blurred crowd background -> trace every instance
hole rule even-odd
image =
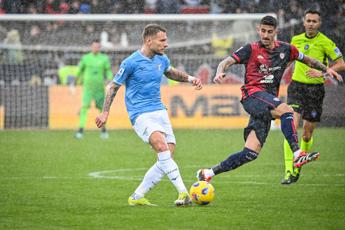
[[[275,13],[278,17],[280,26],[287,24],[292,25],[302,19],[304,10],[308,8],[315,8],[321,11],[323,20],[321,31],[332,38],[341,48],[345,47],[342,36],[345,32],[345,0],[330,0],[332,1],[316,0],[301,1],[293,0],[284,1],[280,0],[0,0],[0,14],[188,14],[192,13],[203,14],[223,14],[254,13]],[[33,38],[37,37],[42,29],[42,25],[32,25],[30,33]],[[55,23],[48,23],[43,30],[54,31],[58,29],[59,24]],[[282,33],[278,38],[285,41],[289,41],[291,34]],[[293,31],[297,33],[302,32],[304,28],[294,28]],[[86,30],[93,32],[92,25]],[[34,39],[38,42],[43,42],[38,40]]]
[[[141,45],[141,32],[145,25],[152,22],[158,23],[168,29],[169,47],[166,52],[174,66],[200,78],[203,84],[211,84],[218,64],[222,59],[246,43],[259,40],[256,29],[262,15],[247,15],[257,13],[277,15],[279,32],[278,39],[287,42],[295,35],[304,32],[303,21],[304,11],[309,8],[317,9],[321,12],[322,20],[321,31],[334,41],[342,52],[345,53],[345,0],[194,0],[0,0],[0,116],[2,106],[5,120],[0,122],[6,128],[41,127],[49,127],[49,112],[52,108],[49,103],[50,89],[68,89],[64,95],[74,95],[76,88],[73,82],[82,83],[75,77],[81,56],[90,51],[90,46],[93,40],[100,39],[102,50],[111,60],[113,73],[117,72],[121,61]],[[333,87],[339,83],[328,78],[326,83],[332,91],[326,103],[339,110],[334,118],[335,111],[326,109],[329,113],[329,124],[343,124],[344,112],[338,109],[344,107],[337,98],[344,98],[342,87]],[[224,81],[228,84],[243,84],[244,65],[235,65],[228,71]],[[283,77],[282,84],[288,84],[291,79],[291,68]],[[190,20],[190,17],[181,17],[189,14],[201,14],[203,20]],[[178,84],[163,77],[162,83],[171,86]],[[164,14],[173,14],[174,20],[167,21]],[[96,14],[106,15],[96,20],[89,19]],[[212,19],[208,15],[215,15],[227,20]],[[65,104],[62,104],[56,115],[65,110]],[[28,16],[23,20],[18,20],[18,16]],[[158,20],[152,19],[151,15],[161,18]],[[62,14],[61,18],[50,16]],[[69,87],[59,87],[64,84]],[[58,95],[59,101],[62,95]]]
[[[141,40],[140,33],[147,21],[123,22],[106,21],[102,22],[88,21],[28,21],[0,21],[0,85],[9,83],[16,84],[18,78],[20,82],[28,82],[34,75],[41,82],[47,80],[47,84],[61,83],[58,72],[65,66],[76,66],[81,56],[88,50],[91,43],[94,39],[100,39],[103,47],[114,65],[114,72],[123,58],[140,46]],[[344,54],[345,50],[345,41],[342,37],[345,33],[345,0],[333,0],[329,1],[315,0],[302,1],[292,0],[167,0],[0,0],[0,16],[13,14],[28,15],[43,14],[47,15],[70,14],[81,14],[85,15],[98,14],[141,14],[145,15],[160,14],[203,14],[207,15],[222,14],[263,13],[275,13],[278,19],[280,32],[278,36],[279,40],[290,42],[291,37],[304,31],[302,20],[304,11],[309,8],[318,9],[322,15],[322,24],[321,31],[331,38]],[[205,75],[205,83],[209,82],[217,63],[241,45],[258,39],[255,30],[255,22],[239,21],[224,22],[194,22],[179,21],[162,23],[168,30],[170,48],[167,52],[174,64],[198,76]],[[232,68],[233,76],[229,82],[239,83],[243,70]]]

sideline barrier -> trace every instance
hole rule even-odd
[[[181,85],[175,86],[162,86],[161,90],[162,100],[167,107],[172,124],[174,128],[206,128],[241,128],[245,127],[248,121],[248,116],[240,103],[241,94],[240,89],[240,85],[206,85],[202,90],[198,91],[189,85]],[[66,86],[55,86],[50,88],[49,96],[50,100],[49,119],[49,129],[77,129],[79,122],[79,112],[81,105],[81,101],[82,87],[77,87],[73,92]],[[107,125],[108,129],[127,129],[131,127],[124,104],[124,87],[121,87],[113,103]],[[86,129],[97,129],[94,121],[99,111],[95,109],[94,102],[89,110]],[[281,97],[286,97],[286,87],[282,86],[280,90]]]

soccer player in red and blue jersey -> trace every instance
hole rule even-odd
[[[293,109],[278,98],[279,85],[284,71],[288,64],[295,60],[302,62],[311,67],[322,71],[326,74],[332,77],[341,77],[340,75],[320,62],[305,55],[297,50],[295,46],[274,39],[277,34],[277,22],[275,18],[271,16],[266,16],[261,19],[258,32],[260,37],[260,41],[245,45],[223,60],[218,66],[216,76],[213,80],[217,83],[221,83],[227,69],[234,64],[244,64],[246,69],[244,84],[241,88],[242,92],[242,97],[241,102],[246,112],[250,114],[250,118],[248,126],[244,130],[244,134],[245,144],[243,149],[236,153],[232,154],[222,162],[208,169],[200,169],[197,173],[197,178],[200,180],[210,181],[212,177],[218,174],[235,169],[240,166],[257,158],[264,144],[270,129],[271,120],[277,118],[281,119],[281,129],[294,154],[294,166],[299,167],[318,158],[319,152],[306,153],[300,150],[299,146],[297,133],[294,124]]]

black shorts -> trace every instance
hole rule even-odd
[[[287,102],[294,110],[296,112],[301,114],[303,120],[306,120],[312,122],[320,122],[322,113],[322,108],[325,92],[324,84],[310,84],[300,83],[293,80],[288,87],[288,97]]]
[[[248,126],[244,130],[244,139],[246,140],[250,132],[254,130],[259,141],[260,141],[261,147],[263,146],[268,135],[270,129],[271,123],[272,118],[271,111],[277,107],[282,103],[280,99],[273,95],[266,92],[258,92],[241,101],[242,104],[246,112],[250,114],[250,118]]]

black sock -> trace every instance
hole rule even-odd
[[[216,175],[220,173],[221,173],[235,169],[240,166],[256,159],[258,155],[258,153],[254,151],[247,148],[244,148],[242,151],[231,155],[225,160],[219,164],[211,168]]]
[[[79,128],[78,132],[81,133],[83,133],[84,128]]]

